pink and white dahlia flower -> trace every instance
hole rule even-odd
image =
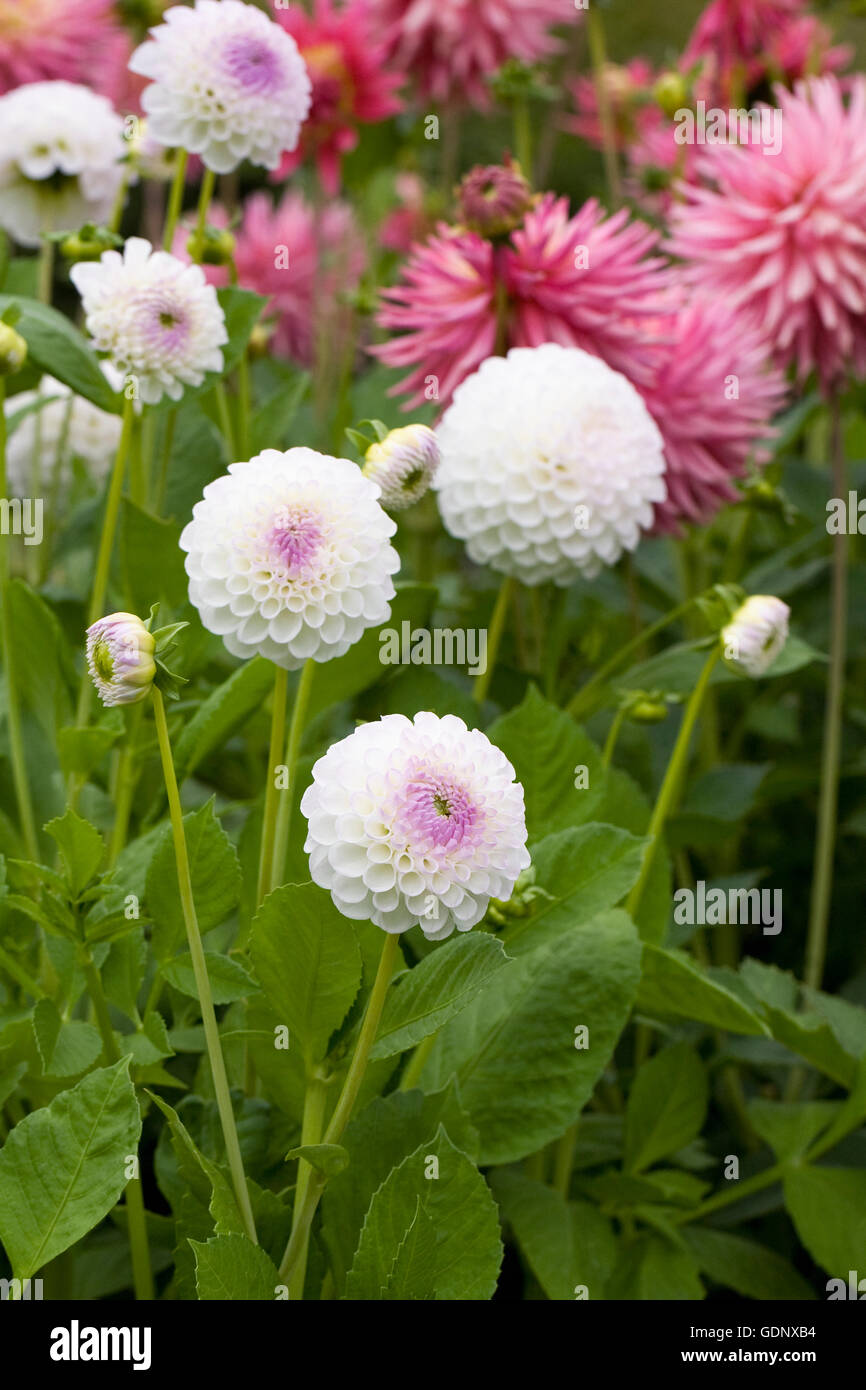
[[[144,699],[149,693],[156,673],[154,637],[141,620],[132,613],[118,612],[98,620],[87,629],[86,658],[89,673],[102,703],[108,707],[136,703]]]
[[[474,927],[484,916],[491,898],[509,899],[519,874],[529,866],[523,791],[506,756],[479,730],[470,730],[457,716],[421,712],[411,720],[396,713],[366,724],[333,746],[313,766],[313,779],[300,804],[309,824],[306,843],[312,879],[330,892],[334,905],[349,919],[370,920],[388,933],[400,933],[419,923],[428,939],[439,940]]]
[[[142,238],[129,238],[122,253],[107,250],[96,263],[80,262],[73,266],[69,275],[82,297],[86,325],[98,349],[108,354],[115,369],[124,377],[135,378],[140,401],[150,405],[166,396],[179,401],[185,386],[200,386],[207,371],[223,371],[222,345],[227,341],[224,315],[213,287],[208,284],[199,266],[185,264],[165,251],[152,252],[151,244]]]
[[[783,145],[776,156],[766,156],[759,144],[709,146],[704,168],[714,185],[685,188],[686,201],[673,210],[671,249],[684,260],[686,278],[741,310],[766,337],[780,363],[794,366],[800,379],[816,369],[824,387],[830,389],[852,369],[859,375],[866,373],[866,178],[866,77],[853,78],[848,104],[838,81],[830,76],[799,85],[793,94],[777,88],[783,123]]]
[[[245,159],[269,169],[276,169],[284,150],[294,150],[310,106],[311,87],[308,73],[293,38],[254,5],[235,0],[197,0],[193,6],[173,6],[164,12],[164,22],[150,31],[152,36],[135,50],[129,64],[131,71],[151,80],[141,96],[151,136],[166,147],[182,147],[199,155],[207,167],[221,174],[234,169]]]
[[[55,80],[85,84],[116,103],[126,88],[126,64],[130,45],[128,37],[118,20],[112,0],[39,0],[0,0],[0,93],[31,83]]]
[[[356,464],[299,446],[283,453],[269,448],[248,462],[232,463],[227,473],[207,486],[179,540],[190,580],[189,593],[206,629],[222,637],[231,654],[246,658],[258,653],[285,669],[297,669],[309,658],[323,662],[343,655],[366,630],[388,620],[399,558],[389,541],[397,526],[379,504],[380,488],[363,477]]]

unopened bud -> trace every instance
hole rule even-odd
[[[401,511],[416,502],[428,491],[440,461],[440,452],[435,432],[425,425],[414,424],[392,430],[383,439],[370,445],[365,454],[364,475],[381,488],[381,504],[386,510]]]
[[[156,672],[154,636],[136,615],[124,612],[118,612],[98,620],[87,631],[86,656],[90,676],[104,705],[113,706],[139,702],[149,694]]]
[[[10,324],[0,321],[0,376],[6,376],[13,375],[21,370],[26,360],[28,350],[26,341]]]

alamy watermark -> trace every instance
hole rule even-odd
[[[677,925],[761,925],[764,935],[778,935],[782,929],[782,889],[708,888],[704,880],[697,880],[694,890],[684,887],[674,892],[674,920]]]
[[[380,660],[382,664],[401,665],[418,665],[465,666],[471,676],[484,675],[487,669],[487,629],[413,629],[409,620],[403,620],[399,631],[395,628],[384,628],[380,635]]]
[[[674,115],[674,138],[678,145],[752,145],[760,147],[764,155],[774,156],[780,153],[782,146],[783,113],[780,109],[767,106],[744,109],[708,107],[705,101],[699,100],[694,108],[679,108]]]
[[[43,535],[43,499],[0,498],[0,535],[19,535],[23,537],[24,544],[29,546],[42,544]]]

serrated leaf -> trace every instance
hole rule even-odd
[[[411,1224],[399,1246],[390,1272],[379,1293],[379,1301],[428,1301],[435,1299],[435,1291],[432,1285],[432,1272],[436,1267],[437,1228],[423,1209],[419,1197]]]
[[[436,1234],[435,1252],[426,1272],[427,1294],[439,1300],[475,1301],[489,1299],[495,1290],[502,1253],[497,1210],[486,1184],[471,1159],[456,1149],[441,1126],[431,1146],[424,1144],[395,1168],[373,1197],[346,1286],[346,1297],[353,1300],[376,1299],[388,1281],[397,1254],[416,1218],[418,1205],[434,1226]]]
[[[79,1075],[89,1069],[99,1058],[103,1050],[103,1044],[98,1030],[92,1025],[80,1020],[63,1021],[52,1000],[44,998],[36,1002],[33,1013],[33,1028],[45,1075],[60,1077]]]
[[[704,1299],[705,1291],[699,1277],[696,1260],[690,1251],[653,1233],[639,1236],[636,1240],[622,1247],[618,1263],[608,1285],[608,1298],[624,1301],[646,1300],[661,1301],[695,1301]]]
[[[320,1060],[325,1054],[329,1038],[342,1023],[361,984],[361,957],[351,923],[336,910],[328,894],[314,884],[288,884],[268,895],[254,919],[251,932],[251,954],[257,976],[277,1016],[288,1026],[292,1046],[298,1045],[310,1061]]]
[[[350,1162],[349,1153],[344,1147],[338,1144],[313,1144],[300,1146],[290,1150],[286,1155],[286,1161],[302,1159],[319,1172],[329,1178],[335,1177],[344,1171]]]
[[[221,746],[242,723],[260,708],[273,686],[274,680],[273,665],[257,655],[237,670],[202,702],[181,731],[174,750],[178,779],[181,783],[214,748]]]
[[[204,1243],[190,1239],[196,1262],[196,1283],[198,1298],[205,1301],[240,1300],[273,1300],[281,1283],[279,1272],[271,1259],[260,1246],[254,1245],[244,1234],[220,1234]]]
[[[119,413],[122,403],[110,386],[88,342],[66,315],[36,300],[0,294],[0,315],[13,303],[22,311],[16,330],[27,340],[29,360],[107,413]]]
[[[73,897],[77,897],[96,874],[102,861],[104,850],[104,841],[99,831],[69,807],[63,815],[47,823],[44,829],[57,843],[70,885]]]
[[[205,961],[214,1003],[219,1005],[245,998],[256,991],[256,982],[238,959],[212,952],[205,951]],[[198,990],[190,952],[185,952],[161,964],[160,969],[165,980],[173,987],[190,998],[198,999]]]
[[[373,1060],[395,1055],[415,1045],[422,1039],[437,1030],[471,1001],[479,991],[508,961],[501,942],[488,934],[461,935],[434,951],[411,970],[396,979],[389,992],[375,1044],[370,1055]]]
[[[236,851],[216,817],[212,800],[198,810],[183,817],[196,913],[201,932],[205,933],[225,921],[236,907],[240,895],[241,873]],[[173,844],[170,827],[166,826],[151,861],[147,874],[146,899],[148,911],[154,922],[151,944],[155,955],[160,962],[169,959],[186,937]]]
[[[141,1116],[128,1071],[128,1062],[125,1058],[114,1065],[88,1074],[73,1088],[59,1094],[46,1108],[32,1112],[14,1128],[0,1153],[0,1233],[16,1277],[27,1278],[90,1231],[116,1203],[127,1182],[125,1167],[128,1155],[136,1152],[141,1129]]]

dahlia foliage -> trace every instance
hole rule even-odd
[[[171,1357],[225,1375],[222,1325],[191,1337],[171,1305],[186,1301],[651,1301],[653,1343],[686,1344],[667,1302],[859,1298],[863,1275],[865,982],[861,931],[866,632],[858,609],[866,589],[866,10],[860,0],[719,0],[654,8],[601,0],[0,0],[0,1294],[13,1300],[160,1301],[179,1327]],[[111,1312],[111,1330],[53,1314],[51,1359],[149,1359],[150,1316]],[[615,1336],[616,1358],[644,1354],[645,1339]],[[603,1309],[580,1328],[601,1346]]]

